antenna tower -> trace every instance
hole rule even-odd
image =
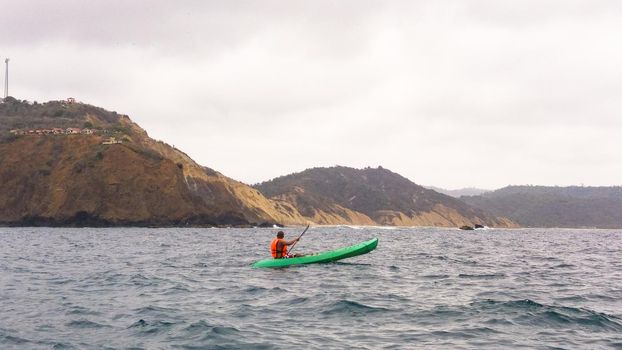
[[[5,72],[5,76],[4,93],[4,98],[8,97],[8,68],[9,58],[5,58],[5,67],[6,65]]]

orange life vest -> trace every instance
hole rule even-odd
[[[271,243],[271,253],[273,258],[282,258],[286,256],[287,254],[287,245],[284,244],[285,240],[283,239],[275,238]],[[277,245],[279,241],[283,242],[282,246],[282,250],[277,250]]]

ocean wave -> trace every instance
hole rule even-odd
[[[494,273],[492,274],[459,274],[458,276],[459,278],[478,279],[493,279],[504,278],[507,276],[503,273]]]
[[[23,346],[32,342],[28,339],[19,337],[19,336],[0,334],[0,344],[11,345],[18,345]]]
[[[284,304],[287,305],[292,305],[303,304],[309,301],[309,298],[303,297],[295,297],[295,298],[288,300],[283,301]]]
[[[84,307],[78,306],[72,306],[64,313],[67,315],[100,315],[101,313],[102,312],[95,311]]]
[[[372,264],[364,263],[356,263],[340,261],[336,261],[331,263],[332,265],[336,265],[353,266],[372,266]]]
[[[381,307],[376,307],[363,304],[358,302],[347,300],[340,300],[328,306],[328,308],[320,312],[325,315],[347,314],[354,315],[364,315],[379,312],[386,312],[391,310]]]
[[[59,349],[77,349],[69,343],[58,342],[56,341],[51,341],[33,340],[25,338],[15,335],[8,334],[8,331],[4,330],[0,328],[0,349]]]
[[[522,324],[555,327],[566,327],[575,326],[581,328],[586,328],[593,331],[607,331],[622,332],[622,319],[613,315],[606,314],[585,308],[580,308],[541,304],[529,299],[505,301],[490,300],[480,301],[470,304],[473,308],[495,313],[504,316],[515,323]]]
[[[165,290],[162,294],[165,295],[176,295],[182,293],[191,293],[192,291],[188,286],[180,284],[176,284],[176,285],[170,287]]]
[[[167,331],[177,324],[176,322],[162,321],[161,320],[155,321],[150,321],[148,322],[143,319],[141,319],[133,323],[128,328],[137,330],[139,334],[140,333],[144,335],[151,335],[156,334]]]
[[[421,278],[430,279],[445,279],[450,277],[449,275],[445,274],[431,274],[427,275],[422,275]]]
[[[70,344],[62,343],[56,343],[52,345],[52,349],[55,350],[67,350],[76,349],[76,347]],[[115,349],[111,348],[109,349],[113,350]]]
[[[573,268],[576,267],[576,266],[572,264],[563,263],[558,265],[550,267],[550,269],[569,268]]]
[[[189,336],[198,335],[204,339],[208,339],[215,335],[224,336],[233,335],[237,335],[241,331],[234,327],[218,325],[214,325],[210,324],[204,320],[200,320],[189,325],[183,329]]]
[[[168,315],[176,315],[179,310],[172,308],[168,308],[156,306],[150,306],[141,307],[132,310],[133,313],[137,315],[144,315],[156,318],[167,318]]]
[[[198,320],[180,329],[178,329],[169,336],[168,340],[170,341],[173,348],[192,349],[239,349],[266,348],[261,344],[256,344],[256,346],[248,346],[238,328],[224,325],[213,324],[205,320]]]
[[[129,282],[132,284],[136,286],[144,287],[151,286],[160,282],[160,279],[151,277],[144,276],[144,275],[139,273],[131,276],[130,275]]]
[[[66,323],[65,322],[65,326],[72,328],[107,328],[111,327],[111,326],[99,323],[85,319],[81,319],[79,320],[73,320]]]
[[[467,328],[452,329],[451,331],[435,331],[431,333],[438,337],[448,338],[463,339],[478,338],[485,337],[492,334],[498,334],[503,333],[497,330],[487,327],[471,327]]]
[[[249,286],[243,290],[245,294],[246,293],[249,293],[255,295],[253,294],[258,294],[269,291],[269,289],[264,287],[258,286]]]

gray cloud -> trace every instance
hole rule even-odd
[[[340,164],[353,166],[384,165],[420,183],[450,187],[473,186],[492,188],[510,184],[618,184],[622,173],[621,103],[622,59],[622,5],[616,1],[449,1],[444,3],[416,1],[181,1],[76,1],[0,1],[0,23],[11,30],[0,34],[0,55],[11,56],[11,94],[33,101],[71,97],[129,114],[153,136],[178,146],[201,163],[249,184],[308,167]]]

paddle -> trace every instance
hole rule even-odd
[[[299,240],[305,233],[309,228],[310,225],[308,225],[298,238],[298,240],[292,244],[288,251],[288,252],[290,255],[294,247]]]

